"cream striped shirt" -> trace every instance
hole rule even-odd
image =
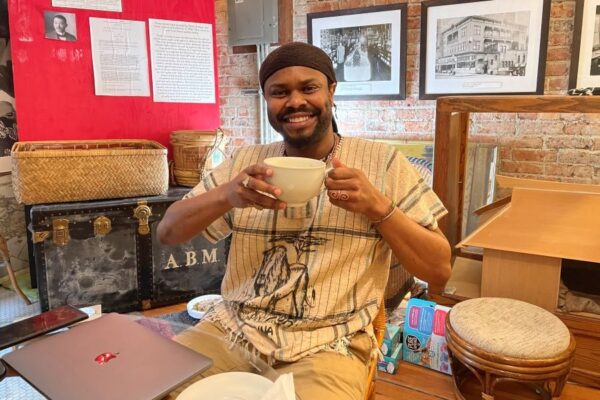
[[[227,330],[233,340],[247,340],[260,352],[274,359],[289,362],[321,350],[331,350],[346,354],[350,336],[359,331],[365,331],[372,335],[370,324],[375,315],[384,293],[392,254],[389,247],[366,217],[332,205],[323,187],[322,192],[308,204],[305,210],[258,210],[254,208],[234,208],[209,226],[203,233],[211,241],[217,241],[233,234],[228,262],[221,289],[224,301],[213,308],[206,316]],[[437,228],[437,219],[447,212],[437,197],[402,154],[387,144],[356,138],[345,137],[337,156],[346,166],[362,170],[374,186],[399,205],[400,209],[416,222],[432,230]],[[241,148],[233,156],[210,173],[190,192],[189,197],[198,195],[230,180],[246,167],[266,158],[283,155],[283,143],[279,142],[268,145],[258,145]]]

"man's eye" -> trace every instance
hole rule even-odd
[[[270,93],[271,96],[274,97],[281,97],[285,96],[286,92],[283,90],[272,90]]]
[[[310,85],[304,88],[305,92],[310,93],[312,93],[318,90],[318,86],[314,85]]]

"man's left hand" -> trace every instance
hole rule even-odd
[[[374,187],[361,170],[345,166],[340,160],[334,158],[332,164],[334,168],[328,175],[325,180],[325,185],[328,190],[327,193],[331,203],[346,210],[366,215],[372,221],[376,221],[382,218],[389,210],[391,201],[382,193]]]

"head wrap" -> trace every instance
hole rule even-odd
[[[305,43],[299,42],[292,42],[281,46],[269,54],[263,62],[260,68],[259,75],[259,80],[261,88],[264,92],[264,84],[269,77],[280,69],[293,66],[302,66],[314,69],[324,74],[327,78],[329,83],[337,82],[332,62],[328,55],[321,49],[315,46]]]

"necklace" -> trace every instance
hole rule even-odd
[[[334,142],[334,143],[329,153],[324,157],[319,160],[323,161],[325,164],[329,164],[330,162],[339,151],[342,143],[343,137],[337,133],[335,133]],[[287,156],[286,150],[284,145],[282,145],[282,154],[283,156]]]

